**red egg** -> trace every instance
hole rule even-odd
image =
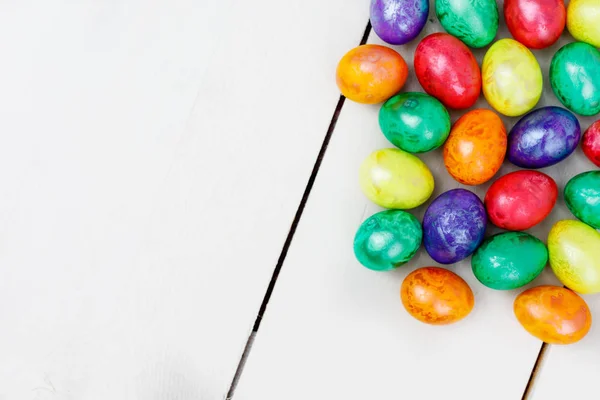
[[[587,158],[597,166],[600,167],[600,119],[591,125],[585,132],[583,136],[582,145],[582,149]]]
[[[504,15],[507,26],[513,37],[518,41],[528,47],[534,49],[543,49],[555,43],[561,35],[565,27],[566,21],[566,9],[563,0],[504,0]]]
[[[447,107],[457,109],[463,109],[471,107],[477,100],[481,91],[481,75],[479,66],[475,58],[467,46],[457,38],[445,33],[436,33],[428,36],[422,40],[415,50],[414,63],[415,73],[421,85],[427,93],[438,99]]]
[[[557,200],[558,192],[557,184],[551,177],[541,172],[529,170],[521,170],[504,175],[495,181],[487,191],[484,202],[489,219],[494,225],[507,230],[519,231],[529,229],[542,221],[548,216]]]

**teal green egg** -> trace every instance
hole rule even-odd
[[[385,137],[398,148],[411,153],[422,153],[438,148],[444,143],[450,133],[451,123],[449,113],[439,100],[424,93],[414,92],[407,92],[396,95],[385,102],[379,111],[379,124]]]
[[[381,271],[388,271],[396,268],[408,262],[415,254],[420,246],[423,234],[420,222],[412,214],[399,210],[387,210],[375,214],[362,223],[357,232],[354,239],[354,252],[357,259],[362,265],[372,270]]]
[[[574,42],[564,46],[554,55],[550,67],[550,80],[553,91],[562,104],[575,113],[585,116],[591,116],[600,112],[600,51],[591,45],[581,42]]]
[[[567,206],[574,216],[580,220],[596,229],[600,229],[600,171],[596,170],[582,173],[577,175],[569,180],[564,190],[564,197]]]
[[[548,251],[544,243],[535,237],[524,232],[505,232],[487,238],[472,256],[471,262],[473,273],[482,284],[490,288],[498,290],[509,290],[521,287],[531,282],[541,273],[548,261]]]
[[[499,16],[498,8],[495,0],[435,0],[435,7],[436,14],[443,28],[450,34],[456,37],[465,43],[468,47],[479,48],[484,47],[493,41],[496,36],[498,30]]]

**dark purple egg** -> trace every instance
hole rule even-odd
[[[523,116],[512,129],[508,137],[507,157],[510,162],[522,168],[544,168],[555,164],[567,158],[577,148],[581,135],[580,125],[574,114],[563,108],[551,106],[538,109]]]
[[[390,44],[401,45],[409,42],[418,36],[421,31],[426,24],[429,11],[429,0],[372,0],[370,8],[370,18],[373,29],[382,40]]]
[[[471,255],[483,241],[487,222],[486,212],[483,203],[476,194],[464,189],[455,189],[443,193],[430,204],[425,213],[423,221],[424,239],[424,246],[429,255],[437,262],[443,264],[449,264],[457,262]]]

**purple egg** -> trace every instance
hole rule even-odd
[[[436,262],[443,264],[449,264],[457,262],[471,255],[483,241],[487,222],[487,216],[483,203],[476,194],[464,189],[455,189],[443,193],[430,204],[425,213],[423,221],[424,245],[427,252]]]
[[[401,45],[409,42],[418,36],[426,23],[429,11],[429,0],[372,0],[370,8],[370,18],[372,26],[377,35],[384,41],[390,44]]]
[[[544,107],[531,112],[522,117],[512,129],[508,137],[507,157],[510,162],[520,167],[536,169],[551,166],[567,158],[577,148],[581,135],[580,125],[574,114],[567,110],[559,107]]]

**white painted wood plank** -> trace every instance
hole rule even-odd
[[[346,101],[331,142],[268,307],[236,393],[236,400],[307,399],[365,399],[412,398],[425,399],[448,398],[500,400],[521,399],[542,343],[522,329],[513,314],[513,301],[517,294],[529,287],[558,282],[548,267],[536,281],[524,288],[512,291],[494,291],[479,284],[470,269],[470,258],[449,268],[465,278],[474,291],[476,302],[473,313],[458,324],[442,327],[431,327],[414,320],[404,311],[399,296],[400,283],[408,273],[421,266],[436,265],[422,248],[411,262],[395,271],[384,273],[367,270],[354,259],[352,244],[354,235],[361,222],[380,209],[369,202],[359,189],[357,171],[362,160],[373,150],[391,146],[380,132],[377,120],[379,106],[365,106]],[[436,180],[436,189],[432,198],[456,186],[473,190],[482,198],[493,180],[479,187],[466,187],[454,181],[444,168],[441,149],[420,156],[429,166]],[[574,172],[591,168],[586,158],[578,151],[562,164],[542,170],[554,177],[561,189]],[[550,228],[555,221],[571,217],[561,198],[551,215],[541,224],[529,231],[545,241]],[[536,53],[545,75],[544,95],[538,106],[559,105],[547,81],[548,62],[560,44],[551,50]],[[411,65],[418,39],[408,46],[396,47]],[[404,91],[422,91],[412,71]],[[517,169],[506,161],[498,176]],[[440,30],[437,25],[428,23],[424,35]],[[518,118],[504,118],[508,130]],[[421,221],[426,205],[414,211]],[[372,32],[369,42],[382,43]],[[476,107],[488,107],[482,96]],[[476,56],[481,63],[484,51],[476,51]],[[488,234],[500,231],[489,226]],[[452,112],[453,122],[461,114]],[[499,37],[507,37],[506,30]]]
[[[364,1],[330,0],[250,1],[138,0],[36,1],[2,2],[0,16],[0,182],[0,400],[191,399],[217,399],[225,396],[339,96],[331,81],[339,53],[359,42],[369,13]]]

